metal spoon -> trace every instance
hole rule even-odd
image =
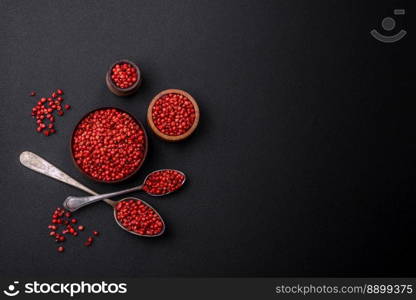
[[[142,184],[138,186],[131,188],[115,192],[104,194],[91,196],[79,197],[72,196],[68,196],[63,203],[64,208],[72,212],[80,208],[98,201],[102,200],[106,198],[110,198],[124,194],[131,193],[131,192],[143,190],[143,188],[148,178],[153,174],[157,172],[168,170],[172,170],[172,169],[161,169],[152,172],[148,174]],[[173,170],[174,171],[179,173],[183,176],[183,180],[181,183],[181,187],[186,180],[186,175],[182,172],[177,170]],[[144,191],[148,194],[152,196],[161,196],[169,194],[174,191],[170,191],[163,194],[154,194]]]
[[[26,167],[37,172],[45,175],[62,182],[75,187],[93,195],[98,195],[97,193],[78,182],[74,179],[51,164],[44,159],[37,155],[29,151],[25,151],[21,153],[19,158],[21,163]],[[140,201],[149,207],[154,210],[159,217],[163,225],[163,229],[159,234],[155,235],[141,235],[133,231],[131,231],[122,226],[117,219],[116,215],[116,211],[115,207],[119,201],[114,201],[107,199],[103,199],[106,203],[112,206],[114,210],[114,217],[118,225],[124,230],[132,234],[147,237],[155,237],[159,236],[163,234],[165,230],[165,223],[163,219],[155,209],[150,205],[144,201],[140,199],[131,197],[120,200],[121,201],[128,200],[132,199],[136,201]]]

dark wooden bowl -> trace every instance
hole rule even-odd
[[[131,61],[126,59],[122,59],[122,60],[117,61],[110,66],[106,74],[106,82],[107,86],[111,92],[118,96],[127,96],[132,94],[137,91],[141,84],[142,80],[142,76],[141,72],[139,68],[136,64]],[[128,88],[121,88],[116,85],[113,81],[111,77],[112,70],[115,65],[118,64],[124,64],[122,63],[127,63],[131,65],[136,69],[137,73],[137,80],[133,85]]]
[[[169,89],[162,91],[155,96],[150,103],[148,108],[147,115],[147,121],[150,127],[154,133],[162,139],[170,142],[174,142],[182,140],[188,138],[195,130],[198,125],[200,116],[200,111],[197,103],[191,95],[185,91],[177,89]],[[155,125],[153,121],[152,114],[153,107],[156,101],[163,96],[170,93],[183,95],[191,101],[194,107],[195,111],[195,119],[193,124],[190,129],[181,135],[177,136],[173,136],[167,135],[161,132]]]
[[[142,123],[129,113],[121,109],[114,107],[100,107],[102,108],[95,109],[91,111],[84,115],[76,125],[72,133],[70,143],[70,151],[72,160],[77,169],[84,175],[88,178],[94,181],[102,183],[117,183],[121,182],[130,178],[136,174],[143,164],[146,158],[148,149],[148,139],[147,134],[145,128]],[[90,114],[96,111],[105,109],[115,109],[119,111],[127,114],[140,126],[144,133],[145,147],[142,161],[138,166],[136,170],[127,176],[121,179],[113,181],[106,181],[100,180],[90,175],[83,170],[77,163],[74,157],[73,148],[73,141],[75,132],[80,123]]]

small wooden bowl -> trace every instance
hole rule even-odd
[[[182,90],[176,89],[169,89],[162,91],[155,96],[150,103],[148,108],[147,115],[147,121],[150,127],[154,133],[162,139],[170,142],[174,142],[179,141],[185,139],[191,135],[195,130],[198,125],[200,116],[200,111],[197,103],[193,97],[188,93]],[[167,135],[161,132],[156,126],[153,121],[152,114],[153,107],[157,100],[163,96],[170,93],[175,94],[179,94],[184,96],[191,101],[194,107],[195,111],[195,119],[193,124],[189,130],[182,134],[178,136],[173,136]]]
[[[141,122],[129,113],[121,109],[114,107],[102,107],[93,110],[84,115],[78,122],[73,130],[71,137],[70,144],[70,150],[71,158],[75,166],[83,175],[92,180],[97,182],[104,183],[119,183],[128,179],[135,175],[139,170],[142,166],[146,158],[148,150],[148,137],[145,128]],[[85,118],[92,113],[100,110],[104,110],[107,109],[115,109],[121,112],[128,114],[143,131],[144,135],[145,143],[145,147],[142,161],[133,172],[126,176],[118,180],[110,181],[106,181],[98,179],[92,176],[83,170],[77,163],[74,157],[73,148],[73,143],[75,132],[78,127]]]
[[[106,74],[106,83],[109,90],[113,93],[118,96],[127,96],[132,94],[137,91],[141,84],[142,80],[141,72],[139,68],[136,64],[131,61],[126,59],[122,59],[122,60],[117,61],[110,66]],[[127,63],[131,65],[135,68],[137,72],[137,76],[138,76],[136,81],[133,85],[128,88],[121,88],[117,86],[116,86],[111,77],[112,70],[115,65],[118,64],[124,64],[122,63]]]

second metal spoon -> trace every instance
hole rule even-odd
[[[143,184],[135,187],[115,192],[105,194],[90,196],[82,197],[68,196],[63,203],[64,208],[72,212],[80,208],[93,203],[107,198],[111,198],[117,196],[137,191],[143,190],[145,183],[150,176],[155,173],[162,171],[170,170],[172,169],[163,169],[157,170],[152,172],[148,175],[146,177]],[[183,176],[183,180],[181,183],[181,187],[186,180],[186,176],[183,172],[176,170],[172,170],[174,171],[179,173]],[[146,191],[146,193],[152,196],[161,196],[166,195],[171,193],[172,191],[161,194],[153,194]]]

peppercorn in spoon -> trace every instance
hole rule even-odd
[[[146,177],[142,185],[116,192],[98,195],[82,197],[68,196],[63,203],[64,208],[72,212],[82,207],[101,200],[141,190],[152,196],[161,196],[169,194],[177,190],[185,183],[186,177],[184,173],[180,171],[171,169],[162,169],[160,170],[154,171]]]
[[[124,230],[132,234],[145,237],[154,237],[162,235],[165,229],[165,224],[162,218],[156,210],[150,205],[144,201],[136,198],[129,197],[120,201],[114,201],[107,199],[102,200],[114,208],[114,216],[117,224]],[[20,162],[26,167],[35,171],[82,190],[93,195],[98,195],[97,193],[83,185],[42,158],[31,152],[25,151],[20,154]]]

